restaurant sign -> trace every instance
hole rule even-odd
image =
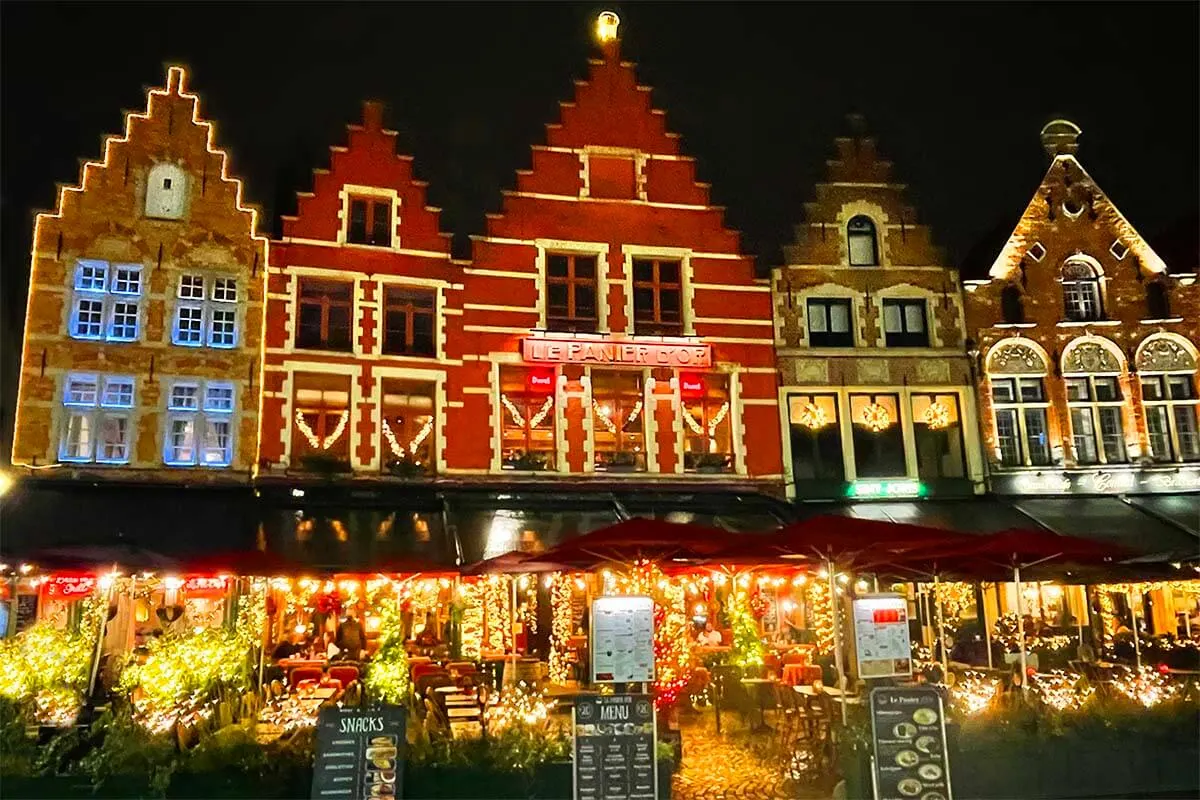
[[[712,365],[711,345],[646,341],[615,340],[603,338],[575,338],[565,337],[530,337],[522,340],[522,359],[527,362],[548,363],[567,363],[593,365],[681,368],[706,368]]]
[[[330,706],[320,709],[316,732],[316,748],[311,795],[312,800],[379,798],[386,800],[403,797],[403,766],[405,758],[406,726],[406,712],[402,706],[385,705],[376,707],[356,708]]]
[[[656,728],[652,696],[646,694],[580,696],[576,698],[573,714],[573,736],[574,800],[654,800],[657,796],[656,743]]]
[[[1200,468],[1186,467],[1113,467],[1101,469],[1078,469],[1074,470],[1046,469],[1005,472],[995,471],[990,478],[993,492],[997,494],[1038,495],[1091,495],[1148,494],[1197,491],[1200,487]]]
[[[654,680],[654,602],[649,596],[604,596],[595,598],[592,603],[591,614],[592,670],[593,682],[606,683],[650,682]]]
[[[41,587],[45,597],[49,598],[73,600],[89,595],[94,591],[96,584],[96,577],[89,575],[76,576],[64,575],[58,575],[47,578]]]
[[[944,710],[941,696],[936,689],[924,687],[879,687],[872,691],[870,697],[874,767],[872,775],[876,800],[951,800],[951,792]]]
[[[907,599],[902,594],[875,594],[856,598],[853,602],[853,619],[856,655],[859,676],[865,679],[893,677],[911,677],[912,671]]]

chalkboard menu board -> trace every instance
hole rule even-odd
[[[876,800],[952,800],[942,697],[935,689],[914,687],[908,688],[879,687],[871,692],[871,713],[875,766],[874,771]]]
[[[38,596],[34,594],[19,594],[17,597],[16,612],[16,619],[15,632],[19,633],[30,627],[37,621],[38,603]]]
[[[655,718],[652,697],[646,693],[600,696],[582,696],[576,699],[573,718],[574,744],[574,800],[655,800],[657,793],[657,776],[655,755],[656,741]]]
[[[316,751],[311,798],[315,800],[334,800],[338,798],[349,800],[385,800],[402,797],[402,774],[405,755],[406,710],[399,706],[379,706],[365,709],[329,707],[321,709],[318,717]]]

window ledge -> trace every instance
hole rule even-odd
[[[344,241],[339,243],[342,246],[347,248],[362,249],[384,252],[396,252],[400,247],[391,244],[387,245],[377,245],[365,243],[361,243]]]
[[[1170,317],[1172,318],[1148,319],[1138,320],[1142,324],[1154,324],[1177,323],[1185,321],[1183,317]]]
[[[1026,322],[1022,323],[1000,323],[990,326],[991,328],[1004,329],[1011,328],[1028,329],[1037,327],[1037,323],[1031,322]]]
[[[1116,327],[1122,324],[1120,320],[1092,320],[1088,321],[1062,321],[1057,323],[1057,327],[1086,327],[1090,326],[1101,327]]]

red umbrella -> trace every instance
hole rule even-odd
[[[462,566],[458,571],[465,576],[476,576],[488,574],[517,574],[561,571],[570,568],[564,564],[547,561],[539,554],[532,554],[519,551],[511,551],[501,555]]]
[[[305,566],[285,558],[277,553],[252,549],[224,551],[203,555],[187,560],[183,566],[184,571],[202,573],[226,573],[238,575],[272,576],[303,571]]]
[[[675,523],[654,519],[635,517],[569,540],[543,553],[531,556],[530,560],[567,564],[574,566],[592,566],[607,561],[634,561],[642,559],[657,560],[672,558],[700,558],[716,554],[727,545],[733,535],[726,531],[688,523]]]

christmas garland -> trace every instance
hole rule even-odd
[[[810,402],[805,405],[802,409],[799,416],[799,423],[812,430],[817,430],[827,425],[829,421],[823,409],[819,406]]]
[[[383,421],[383,432],[393,455],[399,458],[403,458],[410,454],[415,457],[418,448],[428,437],[434,428],[434,421],[431,417],[409,443],[407,454],[404,447],[399,443],[386,418]]]
[[[723,422],[727,415],[730,407],[729,401],[726,401],[708,423],[707,428],[707,435],[710,439],[713,438],[717,427]],[[690,429],[695,433],[699,435],[705,435],[705,430],[701,425],[692,415],[685,405],[682,408],[684,419]]]
[[[501,397],[501,401],[505,408],[509,413],[516,426],[523,428],[528,424],[529,427],[536,428],[545,418],[550,412],[553,407],[554,401],[553,396],[548,396],[539,410],[527,421],[519,410],[502,392]]]
[[[889,427],[892,423],[888,410],[883,406],[878,403],[872,403],[863,408],[861,416],[863,424],[870,430],[874,432],[879,432]]]
[[[306,421],[301,410],[297,410],[295,414],[295,424],[313,449],[327,450],[340,439],[346,427],[349,417],[349,409],[342,411],[332,433],[323,439],[319,439]]]
[[[592,407],[596,416],[600,418],[609,433],[615,434],[617,431],[617,424],[611,420],[611,412],[606,413],[596,400],[592,400]],[[635,422],[639,416],[643,408],[643,404],[640,399],[635,404],[630,414],[621,426],[622,430],[627,426]]]

